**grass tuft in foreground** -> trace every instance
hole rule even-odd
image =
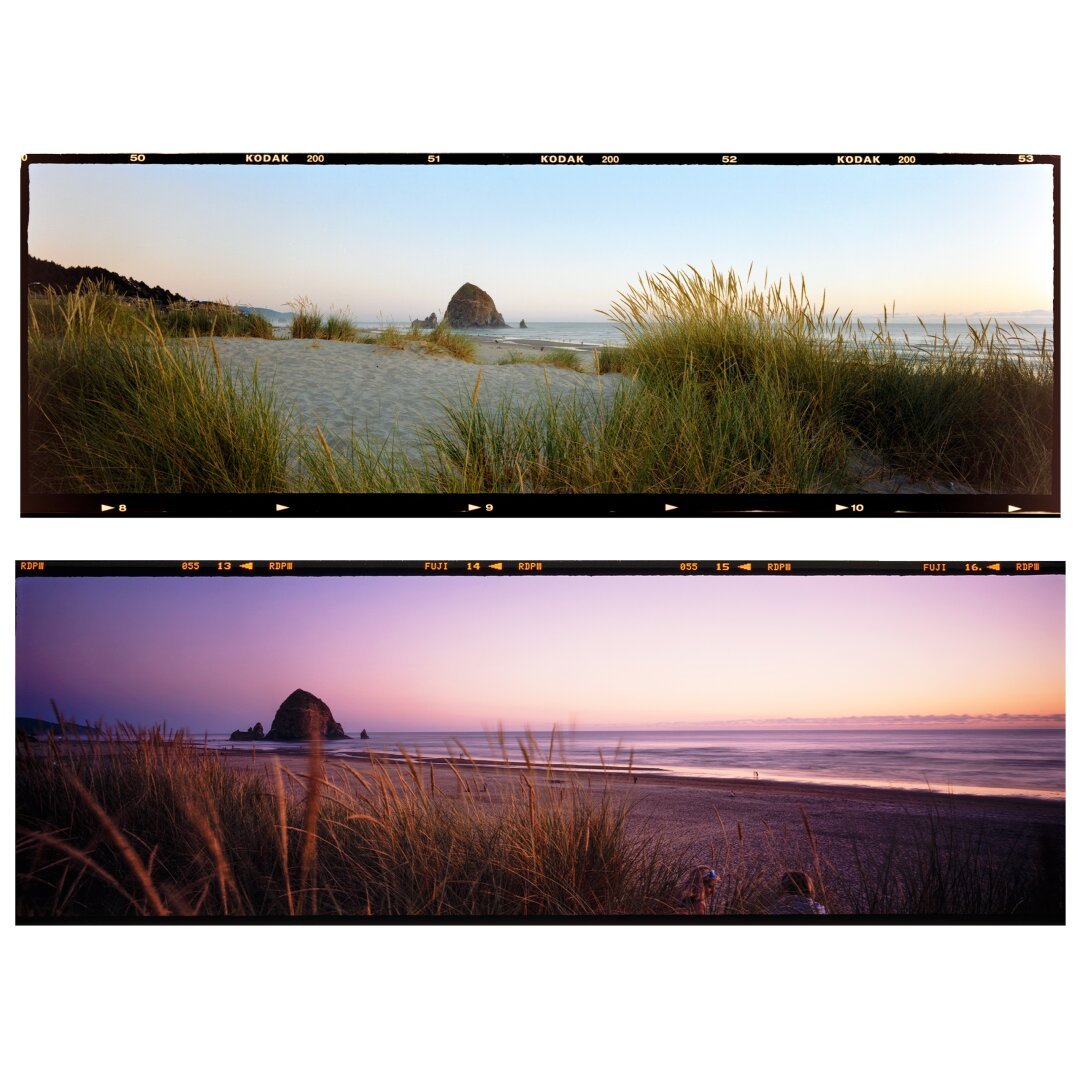
[[[291,325],[291,337],[302,339],[316,339],[324,336],[324,328],[323,315],[317,306],[305,295],[292,300],[287,306],[293,311],[293,317]]]
[[[626,804],[604,789],[591,793],[578,783],[553,785],[544,766],[524,771],[496,803],[487,797],[485,779],[469,764],[454,768],[450,781],[413,762],[376,764],[365,776],[349,767],[327,767],[316,748],[300,770],[241,771],[178,735],[124,729],[81,744],[23,745],[17,756],[17,906],[20,916],[240,915],[279,917],[294,915],[501,916],[608,914],[669,911],[677,870],[662,859],[656,843],[633,837],[627,827]]]
[[[475,405],[450,406],[446,428],[425,433],[438,463],[436,490],[770,494],[858,491],[862,482],[855,463],[873,461],[885,476],[981,491],[1047,493],[1052,487],[1054,392],[1051,348],[1012,324],[982,323],[953,335],[946,324],[928,346],[893,341],[886,315],[873,331],[811,299],[804,282],[754,286],[714,268],[707,277],[693,268],[642,277],[605,313],[623,330],[626,345],[596,350],[595,373],[623,372],[632,382],[607,402],[599,388],[591,404],[579,397],[477,413]]]
[[[414,325],[407,332],[390,325],[384,328],[377,339],[379,343],[391,348],[403,349],[410,344],[419,344],[427,353],[446,355],[468,362],[476,362],[476,347],[474,342],[466,335],[453,331],[447,322],[443,321],[430,331]]]
[[[375,336],[375,344],[387,348],[398,350],[404,350],[414,335],[404,332],[392,324],[386,324]]]
[[[823,483],[842,484],[845,438],[836,424],[814,431],[804,426],[806,404],[785,399],[771,382],[748,383],[716,399],[688,374],[674,383],[652,386],[638,382],[618,387],[613,394],[547,393],[538,403],[524,406],[505,401],[479,408],[475,400],[448,405],[445,424],[421,431],[427,481],[437,491],[597,492],[601,493],[695,491],[766,493],[814,489]]]
[[[541,351],[511,352],[505,357],[499,360],[497,366],[505,366],[525,364],[530,364],[540,366],[552,366],[566,370],[581,371],[578,353],[570,349],[546,349]]]
[[[616,346],[603,346],[593,351],[594,369],[598,374],[619,373],[625,373],[630,369],[631,361],[626,349]]]
[[[331,312],[326,318],[323,335],[326,339],[350,343],[361,341],[361,334],[347,313]]]
[[[475,362],[476,356],[476,346],[473,340],[466,335],[453,331],[448,323],[444,320],[426,336],[425,343],[429,351],[441,352],[463,361]]]
[[[263,315],[252,312],[243,312],[227,304],[188,306],[173,306],[157,319],[164,334],[169,337],[251,337],[269,339],[274,337],[273,326]]]
[[[799,419],[802,440],[839,430],[847,451],[861,449],[918,480],[936,478],[961,482],[986,491],[1049,492],[1053,438],[1053,376],[1051,351],[1046,340],[1036,340],[1014,324],[981,323],[951,335],[946,323],[927,347],[893,340],[886,313],[873,331],[837,312],[829,313],[824,296],[814,302],[803,281],[750,286],[731,271],[724,275],[714,266],[708,276],[692,268],[642,277],[606,312],[625,333],[627,344],[620,362],[646,386],[662,395],[689,378],[714,402],[750,384],[764,384],[769,390],[746,404],[745,430],[776,428],[780,412]]]
[[[28,340],[27,447],[35,491],[260,492],[286,490],[287,462],[295,433],[270,392],[259,385],[256,374],[249,383],[222,370],[211,338],[209,355],[194,346],[168,340],[152,309],[139,313],[102,292],[84,291],[52,296],[31,304]]]

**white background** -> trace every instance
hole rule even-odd
[[[392,14],[329,4],[67,4],[55,0],[6,15],[3,80],[3,318],[8,374],[4,381],[3,567],[18,559],[582,558],[1063,559],[1069,549],[1076,482],[1069,468],[1075,402],[1068,351],[1075,309],[1068,210],[1063,242],[1063,520],[571,521],[508,522],[473,516],[452,521],[21,521],[18,517],[18,166],[22,152],[193,151],[862,151],[1062,153],[1064,206],[1075,207],[1072,41],[1056,5],[909,3],[886,8],[833,3],[771,3],[741,12],[716,2],[641,6],[553,2],[519,10],[502,4],[396,5]],[[1065,995],[1073,987],[1072,932],[1058,928],[680,927],[186,928],[14,928],[10,885],[4,903],[6,1003],[0,1016],[19,1076],[336,1075],[357,1075],[666,1076],[672,1073],[808,1077],[1025,1076],[1059,1071],[1069,1024]],[[8,619],[0,667],[12,701],[14,644]]]

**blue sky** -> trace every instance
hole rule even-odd
[[[754,278],[804,274],[812,294],[826,290],[830,306],[871,314],[895,302],[897,311],[928,315],[1051,308],[1052,301],[1052,174],[1050,166],[764,166],[239,166],[35,164],[31,166],[29,253],[67,265],[96,264],[199,299],[221,299],[282,309],[291,298],[306,294],[324,309],[347,309],[356,319],[408,319],[441,309],[466,279],[488,290],[507,320],[593,320],[638,273],[686,266],[755,267]]]

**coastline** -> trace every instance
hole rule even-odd
[[[606,778],[614,783],[635,786],[646,781],[690,787],[711,788],[758,793],[773,789],[790,794],[827,792],[850,797],[885,795],[910,796],[916,799],[1022,800],[1064,805],[1065,793],[994,789],[913,787],[902,783],[886,783],[798,779],[769,776],[761,778],[707,776],[635,764],[631,772],[627,767],[576,762],[553,763],[549,769],[545,762],[534,762],[531,767],[532,776],[549,772],[559,777],[589,777]],[[490,772],[512,776],[531,771],[524,762],[455,757],[444,754],[420,755],[408,754],[415,765],[426,769],[429,765],[450,771],[450,763],[460,770]],[[369,766],[372,756],[391,766],[405,764],[406,758],[400,749],[348,748],[324,755],[325,765],[362,763]],[[293,758],[310,756],[307,745],[276,744],[269,746],[253,750],[257,759],[274,757]],[[231,760],[240,752],[250,758],[254,744],[244,741],[211,747]]]
[[[605,347],[599,343],[575,342],[567,340],[539,338],[514,338],[511,333],[504,337],[476,334],[463,331],[464,335],[476,344],[480,352],[484,354],[484,347],[488,347],[492,350],[486,354],[490,357],[496,357],[501,352],[535,352],[539,354],[549,349],[564,349],[580,353],[586,359],[591,358],[593,351]]]
[[[1056,806],[1065,806],[1065,795],[1022,794],[1010,791],[941,791],[937,789],[870,784],[777,779],[752,780],[742,777],[705,777],[637,767],[630,774],[626,769],[564,762],[548,769],[543,763],[528,767],[511,762],[474,760],[450,762],[446,755],[421,757],[409,755],[417,767],[426,770],[431,767],[453,779],[452,763],[461,773],[493,774],[506,780],[528,773],[531,777],[541,777],[550,771],[557,782],[579,779],[607,781],[616,786],[636,788],[647,784],[722,793],[727,798],[730,792],[746,798],[769,794],[811,798],[821,795],[876,801],[887,798],[914,802],[947,800],[966,802],[974,807],[985,801]],[[371,769],[369,754],[391,768],[405,765],[405,757],[396,751],[358,750],[347,754],[324,754],[323,765],[328,769],[346,765]],[[274,757],[290,760],[311,757],[307,745],[279,745],[256,750],[254,764],[264,761],[269,765]],[[227,760],[244,767],[252,767],[252,743],[238,742],[210,748],[209,753],[218,753]]]

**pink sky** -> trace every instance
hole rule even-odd
[[[174,578],[20,579],[17,584],[17,707],[19,715],[48,716],[50,697],[77,719],[155,723],[218,732],[271,720],[279,703],[298,686],[321,696],[347,730],[478,729],[501,722],[509,728],[574,723],[580,728],[848,717],[1061,718],[1064,712],[1064,577],[827,577],[726,578],[644,577],[178,579]]]

